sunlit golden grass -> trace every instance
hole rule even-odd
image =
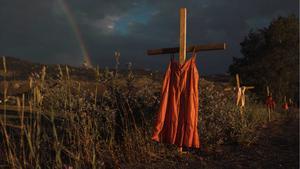
[[[155,113],[159,105],[160,94],[159,87],[160,82],[154,81],[151,76],[147,77],[136,78],[130,70],[128,76],[120,76],[114,77],[110,72],[99,72],[99,68],[95,70],[96,78],[93,82],[71,80],[69,67],[59,67],[57,72],[59,79],[55,80],[47,79],[47,68],[43,67],[36,77],[28,77],[28,91],[17,97],[16,106],[2,104],[3,112],[0,123],[1,127],[0,134],[2,140],[0,144],[1,152],[0,165],[4,168],[139,168],[184,168],[185,164],[179,158],[175,146],[156,143],[150,140],[153,122],[155,118]],[[250,100],[242,116],[234,104],[232,98],[232,93],[224,93],[221,88],[212,83],[201,79],[200,84],[200,97],[199,128],[201,140],[204,148],[208,148],[222,144],[234,144],[249,145],[255,142],[258,135],[256,129],[267,122],[268,116],[264,106]],[[1,90],[3,90],[3,99],[8,98],[5,85]],[[195,157],[202,153],[198,150],[193,151]],[[272,118],[278,118],[275,112]],[[3,84],[7,83],[4,78]]]

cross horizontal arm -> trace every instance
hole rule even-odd
[[[216,44],[212,44],[202,45],[197,45],[189,46],[186,50],[187,54],[189,52],[193,52],[195,49],[195,52],[202,51],[219,50],[225,50],[226,48],[226,43],[220,43]],[[179,47],[174,47],[176,48],[165,48],[157,49],[147,50],[147,54],[150,55],[170,54],[175,53],[179,53]]]
[[[252,86],[245,86],[247,90],[248,89],[254,89],[256,87]]]
[[[223,90],[225,91],[229,91],[238,89],[235,87],[227,87]],[[256,88],[253,86],[241,86],[244,87],[248,90]]]

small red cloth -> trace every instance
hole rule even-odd
[[[282,106],[282,107],[284,110],[288,110],[289,108],[288,103],[284,103]]]
[[[275,102],[271,96],[268,96],[266,102],[267,107],[271,109],[275,109]]]

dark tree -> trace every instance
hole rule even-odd
[[[286,17],[279,17],[271,22],[271,24],[266,28],[260,29],[255,31],[251,30],[243,42],[240,43],[241,47],[241,52],[244,57],[240,58],[233,58],[233,64],[230,66],[229,71],[232,75],[239,73],[243,82],[244,82],[250,85],[255,85],[257,94],[263,98],[266,94],[266,86],[269,86],[273,95],[278,101],[282,101],[283,97],[291,98],[295,101],[299,101],[299,19],[294,14]]]

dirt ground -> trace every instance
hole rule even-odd
[[[246,147],[234,145],[226,146],[222,146],[215,151],[205,154],[205,152],[199,160],[194,160],[190,162],[187,162],[186,167],[189,168],[208,168],[243,169],[299,169],[299,113],[295,112],[291,117],[288,117],[271,122],[262,127],[258,132],[260,132],[259,140],[256,144]]]

